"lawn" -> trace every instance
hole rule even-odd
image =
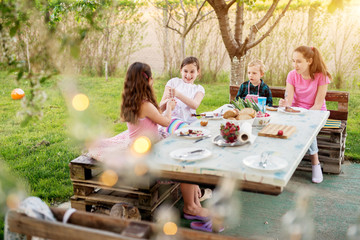
[[[26,81],[16,84],[11,75],[0,72],[0,116],[1,122],[0,133],[0,161],[4,161],[15,175],[27,182],[29,186],[29,195],[37,196],[50,204],[57,202],[67,201],[72,194],[72,187],[69,175],[68,163],[81,154],[84,148],[84,138],[89,137],[94,132],[106,132],[106,136],[112,136],[126,129],[126,124],[122,123],[119,118],[121,96],[123,84],[123,78],[110,78],[106,82],[104,78],[86,77],[78,77],[78,91],[86,94],[90,100],[90,108],[81,114],[74,114],[68,110],[63,95],[58,86],[58,80],[49,80],[43,85],[43,89],[46,93],[47,97],[42,109],[44,115],[42,119],[31,121],[28,125],[21,127],[21,119],[16,113],[22,109],[21,101],[11,99],[10,94],[13,88],[20,87],[28,93]],[[349,115],[347,133],[346,150],[345,154],[348,159],[355,161],[360,161],[360,116],[360,92],[350,92]],[[212,110],[228,102],[229,98],[229,89],[227,83],[202,84],[206,91],[205,97],[197,113]],[[155,79],[155,90],[159,102],[167,79],[159,80]],[[74,131],[74,126],[84,125],[79,131]]]

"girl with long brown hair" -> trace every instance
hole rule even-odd
[[[154,93],[152,86],[154,82],[150,66],[144,63],[134,62],[128,69],[125,79],[123,92],[122,96],[121,115],[122,120],[126,122],[129,129],[111,138],[103,139],[97,141],[90,146],[88,156],[89,156],[99,161],[110,163],[113,155],[117,151],[127,150],[132,141],[141,136],[148,136],[153,142],[157,142],[163,138],[163,134],[158,130],[158,125],[166,127],[170,124],[172,111],[176,105],[176,101],[174,99],[170,99],[166,104],[166,109],[163,114],[160,111]]]
[[[292,58],[294,70],[290,71],[287,77],[286,84],[286,93],[285,99],[281,99],[279,103],[280,107],[292,106],[299,107],[311,110],[322,110],[326,111],[326,105],[325,98],[328,86],[332,78],[320,53],[316,47],[300,46],[294,50]],[[321,168],[318,157],[318,150],[316,138],[308,150],[312,164],[312,181],[315,183],[320,183],[323,181],[323,177]]]
[[[154,81],[152,77],[152,73],[149,65],[145,64],[146,63],[134,62],[128,69],[125,79],[122,97],[121,114],[122,119],[127,122],[127,127],[128,125],[130,139],[132,139],[144,135],[148,135],[156,141],[160,140],[161,138],[158,131],[158,124],[164,127],[168,126],[171,121],[171,112],[174,108],[176,104],[176,100],[172,99],[167,102],[167,106],[164,114],[161,113],[154,94],[152,86]]]

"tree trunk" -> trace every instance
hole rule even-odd
[[[181,57],[182,61],[184,59],[186,55],[185,50],[186,46],[186,42],[185,37],[187,36],[181,36]]]
[[[246,57],[245,55],[239,58],[236,56],[231,59],[231,71],[230,86],[238,86],[245,81],[245,67]]]
[[[167,27],[166,27],[168,20],[168,5],[166,4],[163,10],[163,18],[164,36],[164,70],[162,70],[166,73],[169,73],[169,63],[168,58],[170,55],[169,44],[169,32]]]
[[[307,44],[308,46],[312,45],[312,39],[313,25],[315,13],[315,8],[312,6],[310,6],[308,13],[308,25],[307,40]]]

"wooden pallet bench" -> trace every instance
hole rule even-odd
[[[319,152],[319,160],[325,173],[330,173],[339,174],[341,171],[341,165],[344,161],[345,146],[346,140],[346,127],[347,125],[348,111],[349,93],[341,91],[328,91],[325,98],[327,102],[337,102],[337,110],[330,110],[330,114],[329,119],[341,120],[341,126],[338,128],[322,128],[317,137]],[[305,155],[303,159],[298,168],[300,170],[311,171],[311,163],[309,157],[309,155]],[[285,89],[280,87],[270,87],[272,94],[273,98],[284,98]],[[233,100],[236,96],[240,86],[230,86],[230,100]]]
[[[10,231],[26,235],[28,240],[34,236],[48,239],[59,240],[116,240],[155,239],[159,227],[154,223],[143,221],[131,221],[107,216],[99,214],[92,214],[80,211],[73,213],[69,219],[67,224],[61,223],[66,210],[58,208],[50,208],[58,222],[46,221],[30,217],[12,210],[7,214],[8,224]],[[179,227],[176,235],[178,239],[218,240],[222,239],[226,240],[245,239],[240,237],[234,237],[217,234],[195,231],[190,229]]]
[[[71,198],[71,206],[76,209],[89,212],[95,207],[103,209],[102,213],[108,214],[112,206],[117,203],[124,202],[128,203],[138,208],[143,219],[152,219],[155,209],[164,204],[174,205],[181,197],[179,183],[167,184],[160,184],[154,179],[149,176],[142,177],[140,182],[131,181],[130,183],[123,180],[120,175],[116,184],[112,186],[106,186],[101,180],[101,175],[104,170],[104,165],[97,161],[86,156],[81,156],[71,161],[69,165],[70,169],[70,176],[73,186],[74,194]]]

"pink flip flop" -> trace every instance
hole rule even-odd
[[[212,221],[210,220],[211,221],[203,222],[199,222],[195,221],[191,222],[190,227],[195,230],[197,230],[209,232],[213,232],[212,225]],[[220,232],[224,231],[224,227],[221,227],[218,232]]]
[[[201,216],[188,214],[184,213],[184,218],[190,220],[194,220],[207,221],[211,218],[208,217],[203,217]]]

